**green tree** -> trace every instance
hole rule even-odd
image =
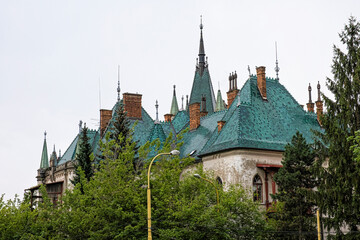
[[[354,136],[356,131],[360,129],[360,107],[359,103],[360,89],[360,25],[354,17],[350,17],[349,22],[345,27],[343,31],[339,34],[343,47],[333,46],[334,55],[332,67],[333,79],[327,78],[327,87],[333,93],[334,100],[330,99],[323,95],[327,111],[321,119],[325,134],[319,133],[321,140],[327,148],[327,156],[321,156],[321,160],[318,164],[318,176],[321,181],[318,190],[318,205],[321,211],[329,217],[325,221],[327,227],[335,229],[339,238],[343,234],[340,229],[345,224],[349,227],[351,231],[357,231],[357,227],[360,217],[360,203],[359,198],[360,190],[359,165],[354,159],[353,153],[350,149],[351,141],[347,141],[349,136]]]
[[[91,146],[89,142],[88,132],[88,128],[85,126],[82,130],[78,141],[78,150],[76,154],[75,161],[74,166],[75,164],[75,175],[73,179],[72,181],[71,179],[72,184],[77,185],[75,184],[81,183],[80,172],[83,171],[85,175],[85,178],[88,182],[94,173],[94,169],[93,169],[91,156],[92,152],[92,150]]]
[[[283,167],[275,174],[274,179],[279,187],[279,192],[273,195],[274,199],[278,201],[279,206],[275,208],[275,212],[270,214],[270,217],[275,220],[276,224],[277,230],[282,231],[297,231],[299,234],[292,234],[289,239],[314,239],[316,234],[314,220],[314,210],[315,202],[313,198],[313,188],[317,186],[317,181],[314,176],[313,172],[311,170],[315,160],[315,154],[310,144],[307,144],[305,139],[298,131],[293,137],[290,143],[285,148],[284,157],[282,163]],[[315,234],[310,234],[311,231]]]
[[[139,149],[139,160],[146,162],[139,172],[133,172],[132,160],[135,155],[135,143],[129,138],[119,137],[120,142],[126,141],[125,145],[109,139],[103,143],[102,148],[104,160],[100,162],[100,167],[92,179],[84,184],[84,194],[79,190],[79,186],[64,196],[63,203],[56,211],[60,212],[53,222],[57,234],[60,238],[75,239],[147,239],[146,189],[147,181],[147,167],[152,157],[147,154],[155,152],[169,152],[173,143],[171,135],[161,147],[159,140],[146,144]],[[200,165],[191,172],[185,174],[184,170],[194,164],[194,159],[189,157],[185,158],[164,156],[158,158],[151,171],[153,238],[164,239],[253,239],[259,237],[263,233],[265,226],[265,219],[258,209],[258,205],[252,201],[247,192],[239,186],[233,186],[228,191],[224,191],[218,186],[221,200],[220,211],[217,211],[216,200],[216,195],[213,187],[207,183],[193,177],[193,173],[198,173],[205,177],[213,179],[211,175],[204,173]],[[113,151],[124,146],[117,156]],[[176,144],[177,148],[182,144]]]

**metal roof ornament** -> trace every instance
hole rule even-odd
[[[156,117],[155,124],[161,123],[160,122],[158,116],[158,109],[159,105],[158,104],[158,100],[156,100],[156,105],[155,103],[156,111]]]
[[[182,98],[182,104],[181,111],[185,110],[184,109],[184,103],[183,105],[184,101],[184,96],[183,94],[181,100]]]
[[[309,92],[309,103],[312,103],[311,95],[311,91],[312,89],[310,83],[309,84],[308,90]]]
[[[318,101],[321,101],[320,92],[320,85],[319,80],[317,85],[318,93]]]
[[[276,79],[279,80],[279,76],[278,75],[280,68],[278,66],[277,49],[277,42],[275,42],[275,46],[276,50],[275,48],[276,52],[276,65],[275,69],[276,75]]]
[[[251,77],[251,73],[249,65],[248,66],[249,78]]]
[[[120,67],[118,64],[118,81],[117,94],[118,94],[117,99],[118,103],[120,100]]]

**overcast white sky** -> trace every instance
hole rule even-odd
[[[83,120],[91,128],[98,128],[100,102],[99,97],[99,77],[101,84],[101,108],[111,109],[117,99],[117,65],[121,66],[121,92],[143,93],[143,107],[155,119],[155,102],[158,98],[160,118],[170,110],[172,86],[176,85],[179,107],[182,95],[190,94],[199,46],[199,16],[203,15],[205,50],[208,57],[210,72],[215,92],[220,87],[224,98],[228,89],[228,74],[236,70],[238,74],[238,86],[242,86],[248,76],[247,65],[255,74],[255,66],[266,66],[266,76],[275,77],[275,40],[278,45],[279,74],[281,82],[301,105],[308,101],[307,87],[310,82],[313,87],[313,99],[315,99],[316,84],[319,80],[324,91],[326,76],[331,77],[332,45],[339,44],[338,33],[342,30],[350,15],[360,18],[360,1],[309,1],[196,1],[192,0],[172,1],[30,1],[19,1],[1,0],[0,5],[0,84],[1,135],[0,142],[0,193],[6,193],[5,198],[11,198],[17,193],[22,197],[24,189],[36,185],[36,176],[40,163],[43,140],[43,131],[47,131],[48,153],[52,153],[53,145],[64,152],[78,132],[78,121]]]

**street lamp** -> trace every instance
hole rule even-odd
[[[211,181],[207,179],[202,177],[198,174],[194,174],[194,177],[201,179],[210,183],[215,188],[217,200],[217,210],[219,213],[219,196],[218,191],[215,184]]]
[[[162,155],[178,155],[181,153],[177,150],[173,150],[169,153],[161,153],[155,156],[150,163],[148,170],[148,176],[147,195],[147,207],[148,225],[148,240],[152,240],[151,223],[151,198],[150,179],[150,173],[151,167],[153,163],[156,158]]]

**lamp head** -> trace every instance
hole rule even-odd
[[[194,177],[199,178],[200,178],[202,177],[198,174],[194,174]]]
[[[170,153],[170,155],[178,155],[181,153],[177,150],[172,150]]]

